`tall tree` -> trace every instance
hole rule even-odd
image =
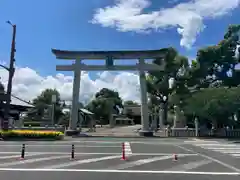
[[[56,95],[56,101],[54,111],[55,115],[54,118],[54,122],[57,123],[58,123],[59,118],[63,115],[62,110],[61,104],[60,101],[60,93],[55,89],[45,89],[41,94],[34,99],[33,98],[33,103],[35,106],[35,110],[37,111],[37,115],[40,120],[44,115],[44,110],[46,109],[50,110],[51,109],[52,101],[52,95]]]
[[[188,89],[195,91],[201,91],[201,93],[193,93],[192,96],[190,92],[188,95],[189,99],[186,99],[185,103],[185,111],[189,114],[189,109],[193,110],[194,106],[196,105],[195,111],[200,113],[195,114],[204,119],[203,114],[208,115],[210,112],[211,116],[204,117],[212,120],[212,119],[216,118],[221,119],[221,117],[225,117],[225,120],[229,119],[224,116],[230,114],[226,113],[223,115],[219,115],[212,107],[219,110],[218,103],[224,104],[228,102],[220,98],[224,93],[232,93],[228,95],[233,95],[231,90],[226,91],[223,89],[213,89],[209,90],[205,88],[218,87],[226,87],[230,88],[240,85],[240,70],[235,68],[239,62],[239,58],[236,54],[240,43],[239,39],[240,25],[230,25],[222,40],[216,45],[210,46],[203,48],[198,51],[196,60],[192,62],[191,68],[189,68],[188,75],[187,83]],[[202,91],[200,90],[204,88],[207,90]],[[214,95],[214,100],[210,97]],[[207,109],[213,111],[211,112],[205,110]],[[227,112],[231,112],[228,108]],[[211,104],[206,102],[211,101]],[[233,106],[227,105],[231,108]],[[205,99],[205,101],[202,100]],[[224,110],[221,111],[224,112]]]
[[[235,56],[237,50],[238,52],[238,47],[240,43],[238,35],[240,31],[240,25],[231,25],[228,29],[224,36],[224,39],[215,45],[200,49],[197,54],[196,64],[199,68],[195,69],[192,73],[193,73],[193,78],[198,80],[197,84],[199,88],[205,88],[211,86],[226,86],[230,87],[239,85],[240,83],[239,74],[240,76],[239,70],[236,70],[236,66],[239,62],[239,58]],[[195,78],[194,75],[198,75]]]
[[[219,125],[229,125],[231,121],[232,123],[233,121],[233,117],[236,113],[237,115],[240,108],[240,89],[239,87],[235,87],[231,88],[219,87],[221,88],[208,88],[197,91],[199,92],[194,93],[192,97],[188,98],[184,107],[185,112],[187,115],[196,116],[200,119],[201,122],[206,122],[206,119],[207,120],[216,126]]]
[[[95,118],[100,119],[102,124],[107,124],[109,119],[109,115],[113,113],[114,113],[118,114],[119,112],[117,107],[123,108],[122,101],[121,97],[120,99],[119,93],[110,89],[104,88],[95,94],[95,99],[94,99],[85,107],[95,114]]]
[[[181,92],[181,90],[186,87],[182,84],[185,83],[184,78],[183,78],[187,71],[189,66],[187,58],[178,54],[177,50],[173,49],[175,48],[169,47],[171,48],[167,48],[160,50],[164,52],[165,56],[164,58],[158,58],[153,61],[154,64],[161,65],[165,64],[165,70],[163,71],[158,71],[148,72],[147,79],[147,85],[148,93],[150,94],[151,104],[153,105],[152,108],[161,104],[163,105],[165,117],[165,121],[167,118],[167,114],[169,95],[174,92],[176,93]],[[171,88],[169,88],[169,79],[171,78],[175,80],[175,86]]]

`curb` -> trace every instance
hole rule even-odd
[[[149,137],[141,136],[129,136],[125,135],[127,136],[115,135],[116,136],[112,135],[87,135],[81,136],[81,135],[79,136],[72,136],[72,138],[104,138],[102,137],[107,138],[147,138],[162,139],[167,139],[171,138],[178,139],[189,139],[189,137],[169,137],[153,136]]]
[[[24,141],[65,141],[65,139],[26,139],[22,138],[24,139],[18,139],[11,138],[7,139],[0,139],[2,141],[21,141],[19,142]]]

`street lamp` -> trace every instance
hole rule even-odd
[[[5,106],[5,110],[3,124],[3,130],[8,130],[9,122],[8,120],[9,118],[10,105],[11,99],[12,83],[12,79],[14,75],[15,70],[14,65],[15,59],[15,54],[16,50],[15,48],[16,30],[16,25],[14,25],[9,21],[6,22],[6,23],[12,26],[13,30],[12,40],[11,47],[10,61],[9,68],[6,67],[2,65],[0,66],[4,68],[9,71],[9,75],[7,87],[7,98]]]

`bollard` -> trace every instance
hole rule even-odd
[[[25,157],[25,144],[22,144],[21,156],[20,159],[24,159]]]
[[[122,156],[121,160],[126,160],[125,151],[125,143],[123,141],[122,146]]]
[[[75,148],[73,143],[72,145],[71,157],[72,161],[75,157]]]

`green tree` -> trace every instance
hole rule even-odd
[[[240,70],[235,68],[239,61],[239,57],[236,57],[235,54],[238,49],[240,43],[238,35],[240,31],[240,25],[231,25],[228,29],[223,38],[217,45],[209,46],[198,50],[196,60],[193,60],[191,66],[188,67],[186,72],[184,76],[176,77],[176,85],[179,84],[181,88],[175,87],[175,92],[171,92],[171,101],[175,102],[181,102],[181,106],[184,107],[185,111],[189,113],[188,108],[192,109],[192,104],[196,100],[196,106],[198,97],[200,102],[204,104],[199,105],[197,111],[203,111],[206,113],[205,109],[210,110],[208,104],[208,105],[203,103],[210,99],[210,92],[202,93],[196,96],[196,92],[203,88],[222,87],[237,87],[240,83]],[[229,118],[223,118],[225,116],[218,116],[218,114],[212,113],[211,117],[207,118],[213,119],[213,115],[219,118],[222,117],[225,121]],[[218,94],[220,91],[212,90]],[[210,107],[215,107],[214,102]],[[206,98],[206,101],[201,101],[201,100]],[[197,99],[193,99],[192,95]],[[220,98],[220,95],[215,98]],[[199,112],[198,115],[202,113]],[[187,99],[190,98],[191,100]]]
[[[240,108],[240,87],[229,88],[221,87],[219,88],[208,88],[200,90],[199,91],[194,93],[191,97],[187,99],[184,108],[186,114],[189,115],[193,116],[197,116],[202,122],[209,121],[215,125],[215,126],[220,125],[229,125],[229,124],[233,119],[233,115],[238,113],[238,112]]]
[[[175,48],[169,47],[171,48],[166,48],[161,50],[165,54],[164,58],[158,58],[153,61],[154,64],[161,65],[165,64],[165,70],[163,71],[156,71],[148,72],[147,79],[147,89],[150,96],[151,103],[150,108],[152,109],[161,104],[162,104],[164,109],[165,118],[167,121],[167,114],[169,98],[169,95],[173,93],[177,94],[185,92],[182,89],[186,89],[185,84],[185,77],[187,74],[189,66],[188,59],[185,57],[178,54],[177,50],[173,49]],[[175,80],[175,84],[170,90],[169,85],[169,79],[172,78]],[[179,104],[180,101],[176,101],[176,97],[174,103]]]
[[[34,99],[33,98],[33,103],[35,106],[34,111],[35,109],[36,114],[33,114],[34,118],[41,119],[44,115],[45,114],[44,111],[46,109],[50,110],[52,106],[52,95],[56,95],[56,101],[54,111],[55,115],[54,116],[54,123],[58,123],[58,121],[63,114],[62,111],[62,109],[60,101],[60,93],[55,89],[45,89],[41,94]]]
[[[119,106],[121,108],[123,107],[122,103],[122,99],[120,97],[118,92],[105,88],[104,88],[95,94],[95,98],[85,107],[88,109],[92,112],[93,112],[96,119],[100,119],[101,120],[101,124],[107,124],[109,120],[109,115],[113,113],[117,114],[119,113],[118,110],[117,106]]]
[[[228,29],[224,36],[223,40],[216,45],[206,47],[199,50],[197,54],[196,62],[194,62],[194,68],[191,72],[192,77],[199,88],[215,87],[224,86],[233,87],[240,84],[239,74],[240,76],[239,70],[236,70],[236,66],[240,60],[235,55],[237,48],[240,43],[239,39],[238,32],[240,32],[240,25],[230,25]]]

